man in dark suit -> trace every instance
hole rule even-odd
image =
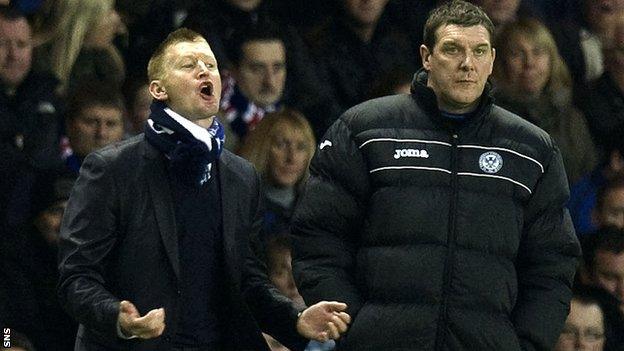
[[[269,283],[263,267],[252,252],[260,222],[258,177],[250,164],[223,149],[223,128],[214,117],[218,110],[221,86],[216,60],[206,40],[194,31],[181,29],[172,33],[153,54],[148,66],[149,90],[154,99],[145,133],[92,153],[85,159],[67,207],[61,231],[59,296],[63,305],[80,323],[75,350],[268,350],[260,330],[269,333],[293,350],[303,349],[308,338],[320,340],[339,337],[346,329],[349,318],[342,303],[322,302],[300,312]]]

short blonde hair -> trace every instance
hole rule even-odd
[[[307,156],[307,166],[314,155],[316,144],[315,138],[309,122],[301,113],[293,109],[286,108],[279,111],[267,114],[249,134],[245,139],[240,151],[240,155],[252,163],[262,176],[266,176],[269,159],[270,150],[280,132],[287,128],[291,128],[297,133],[303,135],[306,145]],[[304,176],[299,182],[305,178]]]
[[[152,55],[148,63],[147,72],[149,81],[151,81],[163,78],[164,72],[164,65],[166,53],[168,48],[182,42],[195,42],[206,41],[205,38],[196,32],[186,28],[181,28],[169,34],[165,40],[158,46]]]

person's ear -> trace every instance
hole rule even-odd
[[[496,58],[496,52],[495,48],[493,48],[491,49],[492,59],[490,65],[489,73],[492,74],[494,66],[494,62]]]
[[[154,80],[150,82],[149,87],[149,91],[153,98],[160,101],[164,101],[168,99],[168,95],[164,86],[161,80]]]
[[[422,64],[425,69],[425,70],[430,71],[431,67],[431,63],[430,60],[432,52],[429,49],[426,45],[422,44],[420,47],[420,53],[422,61]]]

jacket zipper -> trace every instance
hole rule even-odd
[[[458,177],[457,173],[458,155],[458,134],[453,131],[451,138],[452,147],[451,150],[451,190],[449,208],[449,224],[447,240],[448,250],[444,270],[444,281],[442,291],[442,300],[440,308],[436,335],[435,350],[442,350],[446,334],[445,328],[447,323],[448,315],[448,298],[453,272],[452,266],[455,260],[456,232],[456,208],[458,192]]]

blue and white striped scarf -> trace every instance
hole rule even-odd
[[[169,161],[174,175],[187,184],[201,186],[209,180],[213,163],[218,160],[223,148],[225,137],[223,127],[215,116],[211,126],[207,129],[200,127],[172,110],[163,102],[154,100],[150,107],[151,112],[145,126],[145,135],[148,142],[160,151],[164,153]]]

